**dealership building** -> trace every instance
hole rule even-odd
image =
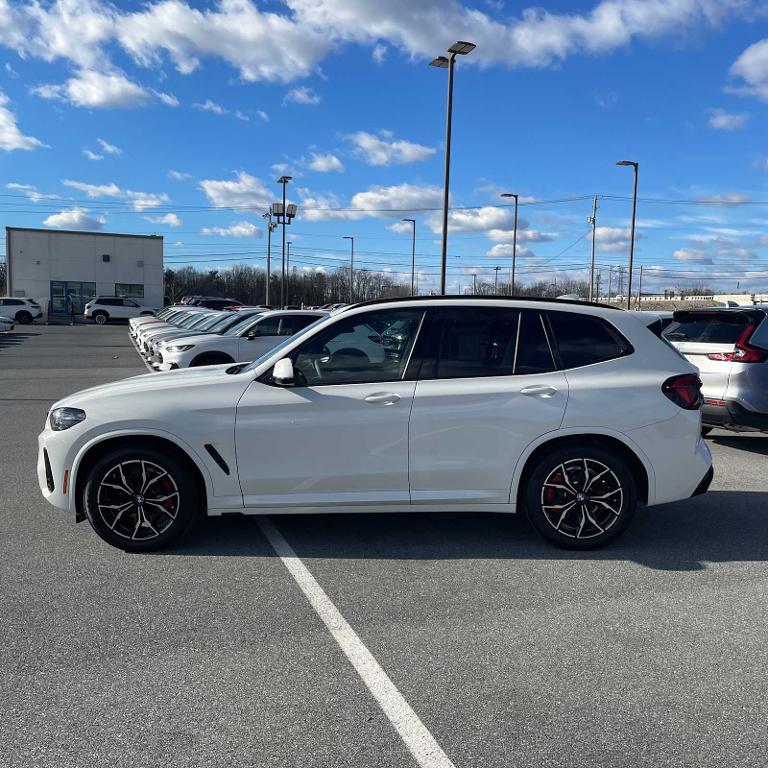
[[[6,227],[6,254],[8,278],[8,295],[35,299],[51,316],[67,314],[68,308],[67,296],[72,300],[76,312],[80,313],[85,303],[96,296],[120,296],[134,298],[147,306],[158,307],[163,305],[163,236]]]

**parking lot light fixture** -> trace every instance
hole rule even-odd
[[[438,56],[430,62],[431,66],[448,69],[448,82],[446,122],[445,157],[443,203],[443,210],[441,260],[440,294],[444,295],[446,291],[448,213],[450,177],[450,164],[452,120],[453,86],[455,59],[457,55],[466,55],[475,49],[476,45],[470,42],[458,41],[448,49],[448,56]]]
[[[634,182],[633,187],[632,210],[630,241],[630,248],[628,268],[628,283],[626,295],[626,307],[628,311],[631,305],[633,265],[636,217],[638,177],[639,162],[627,160],[623,160],[616,163],[617,166],[629,167],[633,167]]]

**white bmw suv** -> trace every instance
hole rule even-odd
[[[538,532],[559,545],[584,549],[607,544],[627,527],[639,501],[648,506],[687,498],[706,491],[712,477],[711,454],[701,437],[700,384],[695,368],[630,312],[578,302],[446,297],[356,304],[304,329],[255,361],[140,376],[76,393],[53,405],[39,440],[38,479],[43,494],[50,503],[88,521],[105,541],[131,552],[168,546],[201,514],[351,511],[525,511]]]

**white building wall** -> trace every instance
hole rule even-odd
[[[9,294],[34,298],[45,308],[50,297],[50,283],[57,280],[96,283],[96,295],[114,295],[116,283],[142,284],[144,288],[144,303],[150,306],[163,306],[163,238],[155,236],[143,236],[12,228],[7,230],[7,255],[9,270]],[[109,262],[103,261],[103,254],[109,254]]]

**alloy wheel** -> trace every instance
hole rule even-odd
[[[134,541],[146,541],[159,537],[173,525],[179,512],[181,498],[176,482],[168,471],[154,462],[138,459],[131,459],[115,465],[104,474],[97,490],[96,503],[100,517],[109,530],[122,538]]]
[[[620,517],[624,504],[624,491],[617,475],[609,466],[593,458],[575,458],[560,463],[548,474],[541,488],[540,500],[545,519],[556,532],[573,539],[586,540],[600,536],[610,529]]]

